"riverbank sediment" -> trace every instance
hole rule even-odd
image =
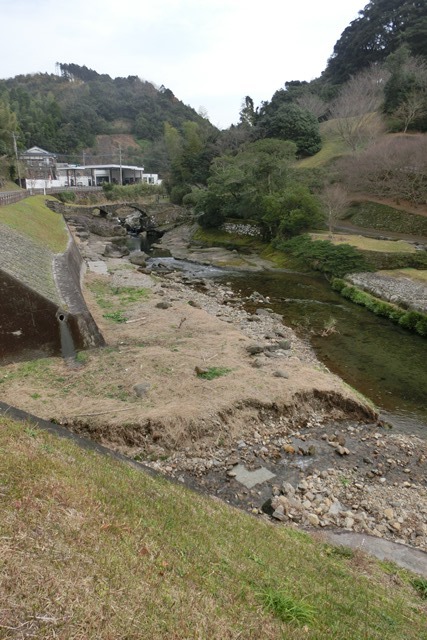
[[[426,549],[427,525],[427,494],[425,486],[426,443],[416,438],[394,434],[377,421],[373,407],[319,363],[309,345],[282,323],[282,318],[269,309],[268,300],[253,291],[254,313],[249,313],[229,286],[179,273],[141,273],[125,259],[103,257],[102,242],[92,236],[82,242],[81,251],[96,268],[85,277],[85,293],[88,304],[109,346],[80,354],[76,365],[55,359],[15,364],[0,370],[4,401],[42,417],[53,420],[182,481],[258,514],[268,514],[277,522],[318,529],[339,528],[367,533]]]

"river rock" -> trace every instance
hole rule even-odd
[[[145,267],[146,265],[146,261],[149,256],[145,252],[141,251],[132,251],[129,256],[129,261],[133,264],[139,266]]]
[[[110,243],[106,244],[103,253],[104,257],[119,258],[126,256],[130,253],[128,248],[124,246],[119,246],[115,244]]]
[[[256,355],[260,354],[264,352],[264,347],[263,345],[254,343],[246,346],[246,351],[251,355]]]
[[[134,212],[124,217],[124,222],[125,228],[129,231],[133,233],[139,233],[143,229],[144,217],[140,212]]]
[[[134,385],[133,389],[138,398],[144,398],[147,394],[150,388],[150,384],[145,382],[144,382]]]
[[[284,494],[290,496],[294,496],[295,494],[295,489],[292,484],[289,484],[291,483],[285,481],[285,482],[282,483],[282,490]]]
[[[273,374],[274,377],[288,379],[289,377],[289,375],[285,372],[282,370],[276,370]]]

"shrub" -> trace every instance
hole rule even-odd
[[[212,380],[219,377],[223,376],[231,372],[231,369],[223,367],[212,367],[208,369],[208,370],[197,373],[198,377],[208,380]]]
[[[358,226],[390,231],[406,233],[417,235],[427,235],[427,220],[424,216],[398,210],[386,205],[370,201],[354,202],[348,210],[348,216],[353,224]]]
[[[335,278],[332,282],[332,288],[346,298],[355,303],[365,307],[380,317],[384,317],[400,325],[401,327],[417,333],[422,336],[427,336],[427,315],[416,311],[407,311],[392,304],[379,299],[366,292],[348,284],[343,279]]]
[[[188,185],[177,185],[172,188],[170,194],[170,199],[171,203],[179,205],[183,204],[183,199],[187,194],[191,193],[191,187]]]
[[[361,253],[355,248],[345,244],[341,245],[333,245],[330,241],[317,240],[313,241],[309,237],[304,235],[292,239],[285,242],[277,242],[273,245],[278,249],[289,253],[314,269],[325,273],[331,276],[341,277],[349,273],[359,271],[366,271],[370,270],[369,266]]]
[[[416,589],[419,594],[423,599],[427,599],[427,579],[423,578],[419,577],[421,578],[414,578],[411,582],[412,586]]]
[[[296,623],[301,624],[306,624],[312,622],[315,612],[312,606],[300,601],[297,601],[283,590],[278,590],[271,587],[268,587],[263,590],[259,594],[266,609],[272,613],[277,617],[284,622]]]
[[[413,253],[390,253],[371,251],[362,251],[362,254],[372,270],[386,270],[408,268],[423,269],[427,269],[427,254],[421,251]]]
[[[64,191],[57,194],[57,198],[63,203],[74,203],[76,199],[76,195],[74,192],[70,191]]]

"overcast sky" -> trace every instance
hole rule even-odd
[[[70,0],[0,0],[0,79],[35,72],[55,73],[55,62],[80,64],[114,77],[133,75],[171,89],[180,100],[196,109],[205,108],[212,123],[222,128],[238,122],[242,99],[249,94],[257,106],[290,80],[310,80],[320,75],[341,33],[369,0],[169,0]]]

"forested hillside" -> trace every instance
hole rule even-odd
[[[329,182],[339,182],[346,189],[349,183],[374,195],[381,185],[383,192],[395,198],[398,178],[405,174],[411,184],[410,199],[416,203],[424,200],[424,142],[422,137],[385,142],[384,135],[427,132],[427,3],[423,0],[371,0],[340,36],[322,76],[312,81],[286,80],[270,99],[257,106],[249,95],[243,98],[239,122],[224,131],[218,131],[208,120],[178,100],[170,89],[155,86],[135,76],[113,78],[76,64],[58,63],[58,74],[24,75],[0,81],[0,156],[8,156],[10,176],[16,175],[14,164],[13,133],[20,149],[37,145],[70,159],[119,150],[124,161],[144,164],[148,171],[160,173],[172,201],[195,206],[205,224],[216,225],[233,210],[235,217],[256,219],[261,222],[265,233],[286,235],[301,231],[319,217],[319,208],[329,208],[321,201]],[[378,178],[378,170],[386,158],[390,185],[384,185]],[[323,168],[339,156],[352,156],[342,167],[336,165],[326,173]],[[376,167],[372,174],[363,174],[363,166]],[[282,221],[285,209],[292,220]],[[308,170],[296,171],[296,162]],[[412,175],[406,175],[408,166],[413,168]],[[315,156],[315,165],[306,161]]]
[[[77,152],[84,148],[93,146],[98,134],[131,133],[138,139],[154,141],[163,135],[164,121],[180,128],[185,121],[197,122],[204,126],[213,127],[190,107],[178,100],[170,89],[163,87],[157,88],[152,84],[135,76],[112,78],[108,75],[74,64],[58,64],[58,74],[40,74],[22,75],[6,80],[0,80],[0,131],[2,118],[9,117],[9,127],[15,123],[19,146],[23,148],[36,145],[61,154],[69,154]],[[12,140],[5,140],[3,135],[3,153],[10,145]]]
[[[427,6],[425,0],[372,0],[359,13],[359,17],[346,28],[334,46],[334,50],[323,75],[325,79],[334,84],[342,84],[351,76],[372,64],[384,62],[388,56],[394,52],[402,45],[406,45],[411,55],[427,58]]]

